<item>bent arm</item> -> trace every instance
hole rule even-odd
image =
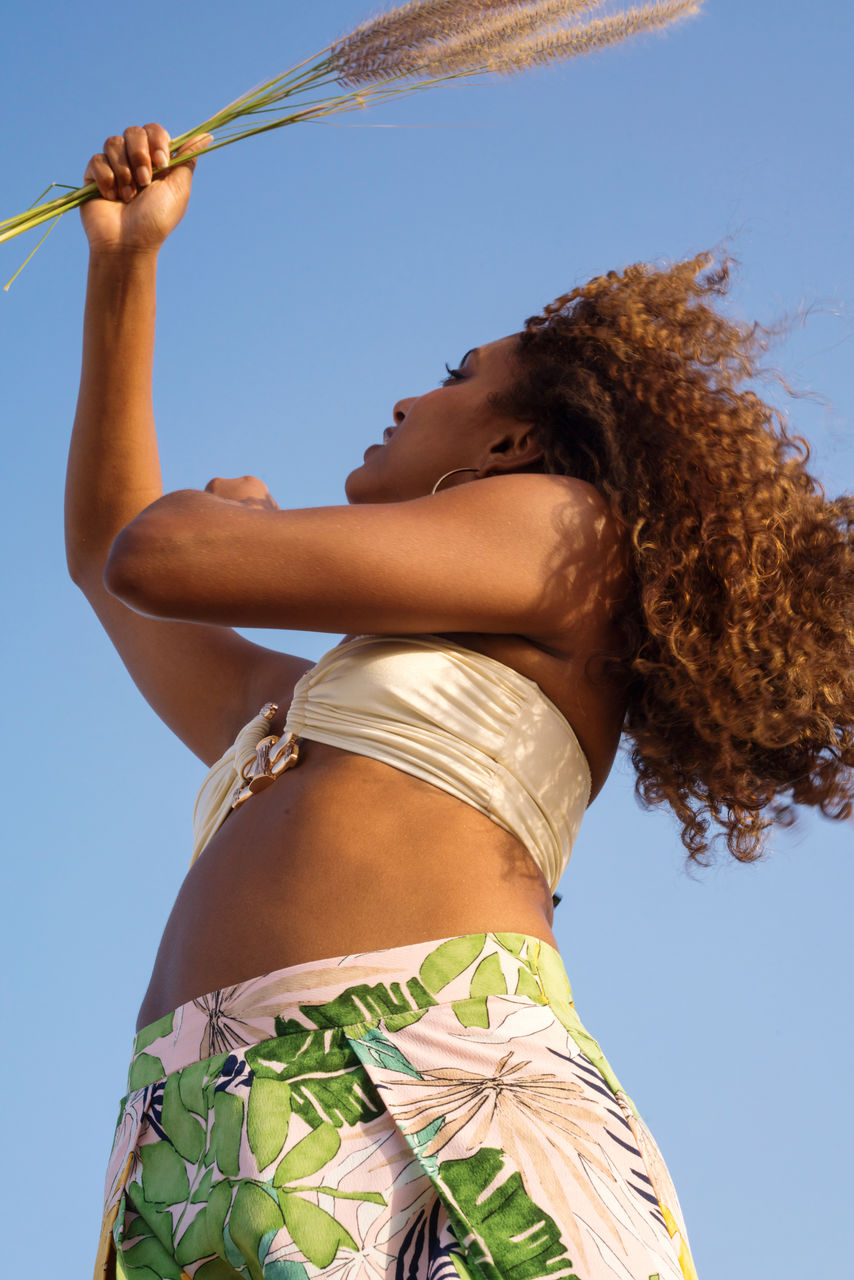
[[[396,503],[283,511],[262,511],[195,491],[179,491],[159,499],[121,532],[112,549],[105,574],[106,586],[128,605],[149,616],[222,624],[368,633],[475,632],[552,636],[571,633],[614,595],[620,580],[619,544],[606,502],[589,484],[561,476],[514,474],[482,479],[432,496]]]

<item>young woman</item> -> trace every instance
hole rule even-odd
[[[167,132],[153,124],[110,139],[86,170],[102,195],[81,210],[91,249],[81,390],[68,467],[68,563],[146,699],[211,770],[197,801],[195,858],[168,921],[144,1003],[110,1165],[97,1275],[215,1280],[374,1276],[681,1280],[695,1275],[675,1194],[655,1144],[575,1010],[552,930],[552,898],[583,814],[606,780],[622,733],[630,735],[641,798],[675,808],[690,856],[701,858],[714,820],[737,859],[755,857],[770,818],[786,816],[785,796],[841,819],[851,812],[854,754],[854,498],[828,501],[804,468],[806,452],[744,382],[755,370],[762,333],[730,323],[713,308],[728,279],[704,257],[660,271],[640,265],[589,282],[510,335],[472,349],[439,389],[398,401],[384,438],[347,479],[348,506],[284,512],[252,476],[162,495],[150,394],[157,252],[187,207],[197,140],[184,164],[151,181],[170,153]],[[317,665],[253,644],[230,629],[255,625],[348,633]]]

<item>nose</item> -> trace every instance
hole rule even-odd
[[[409,397],[399,400],[395,405],[393,411],[393,417],[396,426],[399,426],[404,420],[411,405],[418,397]]]

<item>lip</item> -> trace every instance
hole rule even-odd
[[[368,455],[373,451],[384,447],[380,444],[374,443],[367,448],[364,452],[363,457],[363,461],[367,459]]]

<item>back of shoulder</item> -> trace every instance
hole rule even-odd
[[[479,504],[494,517],[504,510],[507,518],[524,522],[529,534],[535,530],[538,520],[542,525],[542,536],[560,547],[574,565],[589,558],[601,572],[612,562],[620,575],[628,569],[628,554],[625,535],[604,495],[588,482],[571,476],[535,473],[514,473],[503,476],[495,476],[461,487],[473,505]]]

